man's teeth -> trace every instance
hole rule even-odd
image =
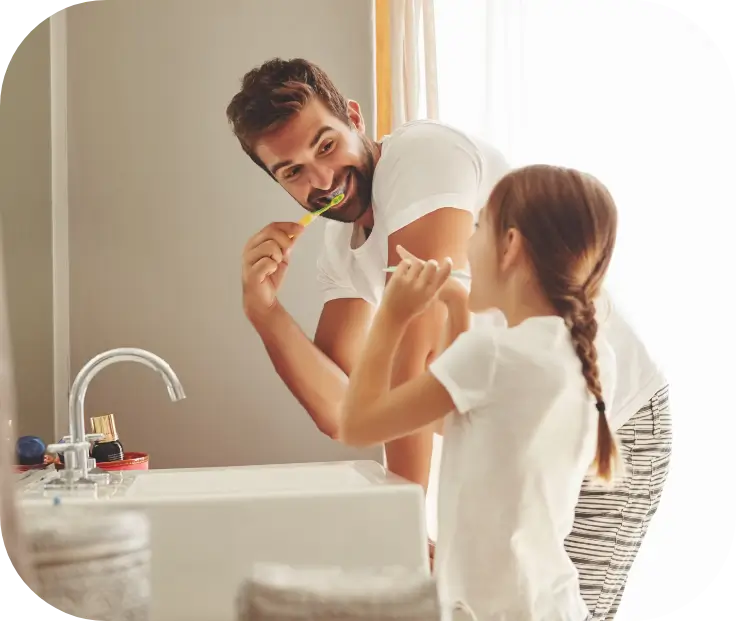
[[[346,188],[346,184],[342,184],[326,197],[328,201],[330,201],[340,194],[345,192]]]

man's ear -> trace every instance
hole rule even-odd
[[[365,133],[365,125],[362,114],[360,109],[360,105],[356,101],[352,100],[348,100],[348,110],[347,110],[349,119],[359,132]]]

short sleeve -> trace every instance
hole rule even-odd
[[[615,399],[617,391],[617,372],[616,355],[610,342],[606,339],[604,335],[600,335],[596,340],[596,346],[599,374],[602,390],[610,425],[616,428],[612,431],[616,431],[620,426],[615,419],[617,418],[616,405]]]
[[[490,156],[484,153],[474,141],[455,129],[438,123],[418,122],[400,128],[389,140],[379,162],[374,180],[374,205],[378,216],[383,219],[389,235],[427,214],[445,207],[449,207],[469,211],[475,215],[487,197],[481,195],[486,192],[487,180],[494,175],[490,168],[498,169],[496,176],[500,178],[508,168],[500,153]]]
[[[357,291],[350,280],[344,269],[340,269],[331,258],[328,253],[327,249],[323,249],[318,258],[317,265],[317,282],[324,304],[335,299],[358,298],[362,297]]]
[[[491,397],[491,390],[496,372],[497,346],[493,333],[486,330],[471,329],[460,335],[430,366],[430,371],[448,392],[459,413],[466,413],[487,403]]]

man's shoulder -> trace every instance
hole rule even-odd
[[[604,334],[609,341],[616,347],[624,345],[630,347],[639,345],[643,346],[635,328],[631,324],[627,316],[615,301],[610,292],[604,289],[595,301],[596,315],[599,327],[599,334]]]
[[[487,140],[467,133],[453,126],[434,120],[423,119],[409,122],[399,127],[382,141],[382,154],[375,172],[374,182],[383,183],[385,177],[392,178],[398,170],[411,177],[420,166],[427,172],[441,176],[456,171],[472,168],[484,191],[489,191],[498,180],[510,170],[510,164],[502,152]]]
[[[436,144],[442,145],[459,143],[478,148],[480,141],[476,138],[459,129],[436,120],[426,119],[409,121],[397,128],[382,141],[387,151],[392,151],[416,148],[422,148]]]

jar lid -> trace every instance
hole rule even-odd
[[[115,422],[113,414],[106,414],[96,417],[92,417],[90,421],[93,433],[99,434],[103,434],[104,438],[99,442],[112,442],[118,440],[118,435],[116,429]]]
[[[142,513],[109,509],[61,505],[41,510],[29,508],[23,510],[23,522],[28,541],[29,550],[34,564],[38,565],[80,562],[98,558],[118,556],[149,549],[150,526],[147,516]]]

